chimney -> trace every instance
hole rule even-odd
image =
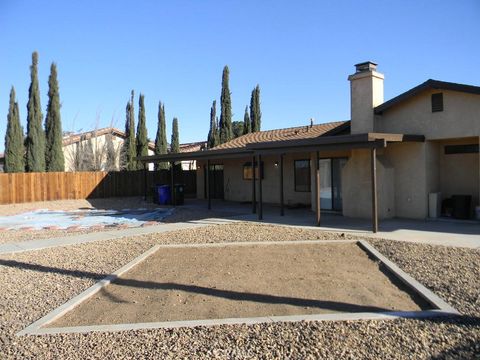
[[[351,134],[357,134],[361,133],[374,132],[374,108],[383,103],[384,99],[383,85],[384,75],[376,71],[377,64],[369,61],[361,63],[355,65],[357,71],[347,78],[350,82],[351,94]]]

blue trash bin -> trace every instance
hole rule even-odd
[[[156,188],[157,198],[158,204],[163,205],[170,205],[171,203],[171,189],[170,185],[157,185]]]

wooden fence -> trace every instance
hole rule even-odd
[[[145,175],[143,171],[128,171],[123,172],[63,172],[41,173],[10,173],[0,174],[0,204],[23,203],[27,202],[57,200],[136,196],[144,195],[145,189]],[[169,170],[147,171],[147,195],[152,196],[154,184],[169,184],[171,177]],[[196,194],[196,171],[183,171],[175,176],[175,183],[184,183],[186,196]]]

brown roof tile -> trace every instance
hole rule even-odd
[[[348,121],[339,121],[337,122],[333,122],[315,125],[310,126],[310,125],[288,128],[263,131],[247,134],[234,139],[226,143],[219,145],[212,149],[213,150],[241,148],[247,146],[247,144],[271,141],[277,141],[314,138],[321,136],[339,127],[348,123]]]

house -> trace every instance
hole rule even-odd
[[[85,148],[89,145],[93,148],[96,165],[100,170],[119,170],[121,167],[121,162],[120,151],[126,137],[125,133],[118,129],[112,127],[108,127],[77,134],[69,134],[63,138],[63,147],[65,159],[65,171],[74,171],[81,170],[81,155],[86,153]],[[199,151],[206,146],[206,142],[195,142],[191,143],[180,144],[180,152],[195,151]],[[182,170],[191,170],[196,168],[196,164],[194,160],[182,161]],[[153,155],[155,151],[155,144],[149,141],[148,148],[148,154]],[[111,156],[114,160],[114,165],[107,166],[107,154],[110,150]],[[106,145],[111,138],[111,149]],[[153,164],[149,164],[149,171],[154,169]],[[92,162],[92,160],[87,161]]]
[[[433,80],[429,80],[389,100],[384,102],[384,75],[377,71],[377,63],[367,62],[355,65],[355,73],[349,76],[351,95],[351,117],[349,121],[269,131],[245,135],[208,151],[170,156],[153,156],[142,160],[149,162],[194,159],[198,160],[197,193],[198,198],[222,197],[227,200],[253,202],[261,219],[263,202],[279,204],[281,213],[285,204],[301,204],[313,206],[319,223],[321,211],[334,211],[349,217],[372,218],[372,230],[377,231],[378,219],[397,217],[416,219],[443,216],[472,219],[479,215],[480,171],[479,143],[480,135],[480,87]]]

